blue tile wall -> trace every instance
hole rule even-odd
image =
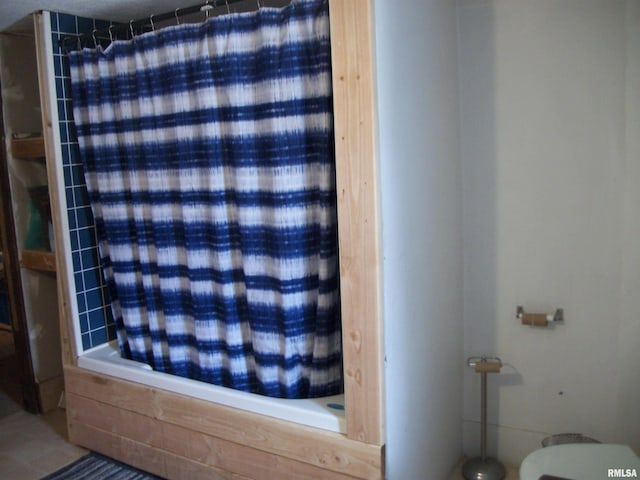
[[[89,202],[73,120],[69,68],[65,52],[58,44],[60,38],[81,33],[90,33],[95,29],[108,29],[110,22],[51,12],[51,28],[53,40],[55,80],[63,163],[63,168],[72,259],[82,345],[85,350],[116,338],[115,326],[111,310],[109,297],[99,259],[95,226]]]

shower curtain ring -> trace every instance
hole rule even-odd
[[[153,32],[154,30],[155,32],[155,27],[153,21],[153,16],[155,15],[151,14],[150,17],[150,24]]]
[[[113,38],[112,28],[114,27],[113,23],[111,23],[108,29],[109,34],[110,42],[112,42],[114,41]]]
[[[226,5],[228,14],[231,14],[230,10],[230,6],[229,5],[228,0],[225,0]]]
[[[179,8],[176,8],[174,13],[175,15],[176,23],[177,21],[176,25],[180,25],[179,14]]]
[[[203,5],[200,10],[205,12],[205,16],[208,20],[209,16],[209,11],[214,8],[209,4],[209,0],[206,0],[205,5]]]
[[[257,5],[259,11],[262,7],[260,0],[255,0],[257,1]]]
[[[133,39],[135,37],[133,25],[134,19],[130,20],[130,26],[131,38]]]
[[[97,28],[96,30],[95,27],[92,31],[92,37],[94,42],[94,46],[97,50],[98,46],[98,43],[96,37]]]

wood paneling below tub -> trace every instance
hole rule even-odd
[[[77,367],[67,366],[65,370],[67,413],[71,441],[135,466],[169,478],[182,478],[169,476],[167,472],[188,467],[225,478],[282,479],[383,479],[383,448],[352,440],[347,436],[259,415],[104,375],[91,373]],[[143,451],[145,455],[131,455],[132,451]]]

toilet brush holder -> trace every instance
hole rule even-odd
[[[501,360],[497,357],[483,357],[470,357],[467,361],[467,366],[473,367],[476,373],[480,373],[481,377],[481,453],[479,457],[472,458],[464,463],[462,469],[462,474],[465,480],[503,480],[506,475],[506,469],[497,459],[491,458],[486,455],[487,443],[487,373],[499,373],[502,366]]]

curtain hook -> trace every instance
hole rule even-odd
[[[79,51],[83,49],[82,48],[81,35],[77,35],[77,47]]]
[[[130,20],[130,26],[131,38],[133,39],[135,37],[133,25],[134,19]]]
[[[180,25],[179,14],[179,8],[176,8],[174,12],[175,17],[176,21],[176,25]]]
[[[229,14],[231,14],[230,9],[230,8],[228,0],[225,0],[226,5],[228,13]]]
[[[258,8],[259,11],[262,7],[260,0],[256,0]]]
[[[150,22],[152,30],[153,31],[155,31],[155,27],[153,21],[153,16],[155,15],[151,14],[150,17]]]
[[[92,22],[93,24],[93,29],[91,34],[94,41],[94,47],[97,48],[97,43],[95,33],[97,30],[96,23],[96,19],[94,18]]]
[[[108,29],[110,41],[111,42],[115,41],[113,39],[112,28],[115,26],[113,25],[115,24],[111,23]]]

